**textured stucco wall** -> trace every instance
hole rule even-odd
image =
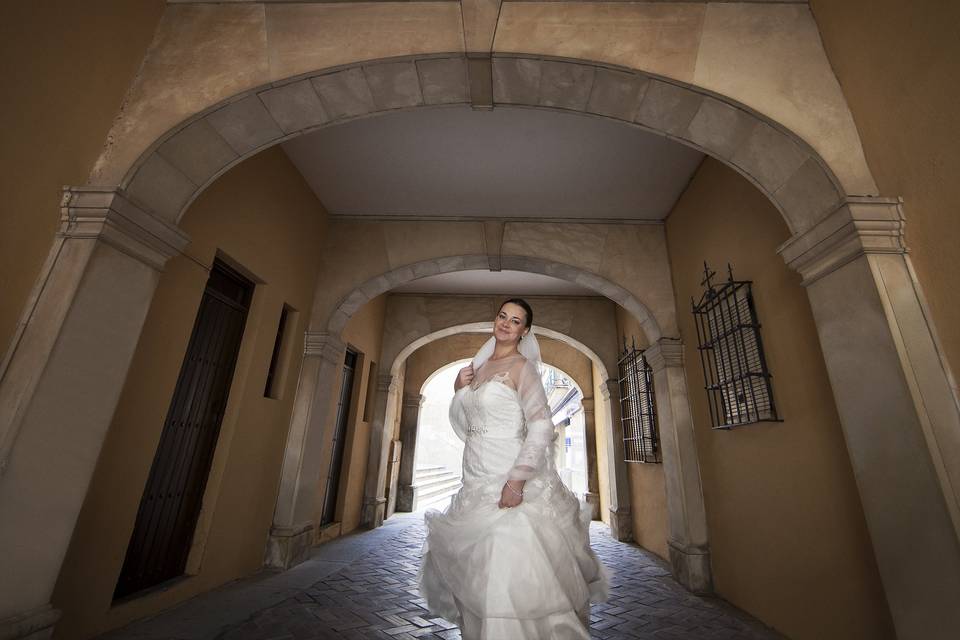
[[[243,163],[221,179],[189,210],[183,225],[193,240],[186,253],[171,260],[160,280],[115,416],[108,434],[53,597],[54,606],[65,612],[56,629],[56,638],[84,638],[155,612],[223,583],[258,570],[262,565],[266,538],[271,525],[288,424],[296,390],[302,343],[319,265],[314,246],[324,230],[325,211],[284,154],[278,148]],[[208,275],[207,269],[219,249],[258,280],[214,457],[198,531],[203,549],[201,573],[192,579],[112,608],[111,600],[144,487],[157,446]],[[288,336],[295,342],[280,400],[264,398],[264,387],[283,303],[300,311]]]
[[[627,468],[630,484],[630,502],[634,539],[640,545],[668,560],[668,518],[666,498],[664,469],[662,464],[640,463],[628,463]],[[627,345],[634,345],[643,350],[647,345],[643,333],[635,319],[618,305],[616,309],[618,340],[622,350],[625,339]]]
[[[723,165],[707,159],[666,221],[676,299],[682,302],[700,298],[703,260],[723,275],[729,262],[737,279],[751,280],[768,365],[772,374],[774,397],[784,422],[749,425],[730,430],[711,430],[693,315],[689,311],[679,314],[707,515],[715,584],[718,594],[794,639],[892,639],[893,631],[859,497],[805,290],[774,250],[789,234],[763,195]]]
[[[4,2],[0,8],[0,73],[4,79],[4,96],[0,103],[0,119],[6,124],[0,149],[0,191],[5,197],[0,213],[0,273],[4,273],[0,297],[0,354],[8,347],[27,298],[50,247],[59,218],[60,189],[64,185],[83,184],[103,146],[126,91],[137,70],[166,4],[162,1],[96,0],[82,3],[71,0],[53,0],[42,2]]]
[[[960,3],[947,1],[907,2],[900,0],[811,0],[811,5],[833,68],[838,77],[862,139],[867,162],[883,194],[903,197],[907,222],[906,237],[912,260],[927,299],[947,359],[955,375],[960,364],[960,269],[956,268],[960,241],[960,180],[960,156],[955,145],[960,136],[957,106],[960,102],[960,33]]]

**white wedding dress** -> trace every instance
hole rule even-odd
[[[457,391],[450,408],[451,425],[465,442],[462,487],[445,511],[428,510],[425,519],[428,531],[419,574],[419,586],[430,612],[458,625],[464,640],[589,640],[587,623],[590,603],[607,599],[608,575],[589,545],[590,510],[562,482],[555,469],[553,444],[555,432],[537,366],[519,354],[505,358],[487,361],[477,370],[472,384]],[[523,500],[516,508],[497,507],[506,479],[526,479]]]

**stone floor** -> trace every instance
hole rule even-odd
[[[316,548],[310,560],[284,573],[265,572],[197,597],[173,609],[100,637],[104,640],[221,640],[420,639],[447,640],[461,638],[457,627],[426,612],[416,590],[416,575],[425,531],[421,514],[397,514],[378,529],[349,535]],[[615,542],[604,525],[595,522],[591,529],[592,543],[605,565],[612,570],[611,597],[607,603],[593,605],[591,612],[591,637],[596,639],[709,640],[771,640],[784,638],[719,599],[692,596],[672,580],[663,560],[634,545]]]

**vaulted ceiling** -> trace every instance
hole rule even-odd
[[[283,147],[332,216],[415,217],[439,218],[484,217],[532,219],[631,220],[662,220],[669,212],[702,160],[703,154],[665,138],[607,120],[563,112],[499,107],[491,111],[473,110],[466,106],[435,109],[422,109],[352,121],[286,142]]]

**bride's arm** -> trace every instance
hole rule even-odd
[[[530,361],[525,361],[518,375],[516,385],[526,425],[527,434],[513,467],[507,476],[510,481],[525,481],[535,476],[543,469],[552,453],[552,447],[555,437],[555,430],[545,392],[536,365]]]

